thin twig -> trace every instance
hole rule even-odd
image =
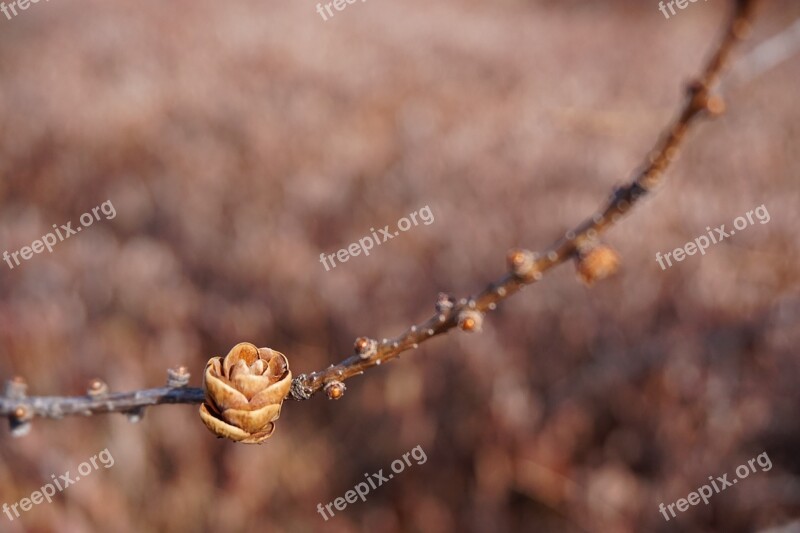
[[[390,360],[430,338],[446,332],[460,324],[464,330],[465,320],[470,312],[482,313],[495,308],[497,303],[515,293],[525,286],[540,280],[545,272],[575,256],[582,249],[593,244],[599,235],[619,220],[644,195],[659,184],[667,167],[674,160],[690,126],[705,110],[714,116],[724,111],[724,104],[720,97],[710,94],[718,83],[719,76],[728,63],[735,44],[746,37],[749,31],[757,0],[736,0],[733,14],[717,49],[708,62],[702,75],[688,87],[688,95],[675,122],[669,127],[665,135],[632,181],[625,186],[616,189],[605,207],[571,231],[540,255],[526,250],[514,250],[509,254],[510,272],[475,296],[462,300],[450,308],[439,305],[435,316],[392,339],[384,339],[368,357],[357,354],[328,369],[295,378],[291,393],[292,398],[298,400],[306,399],[321,389],[326,383],[336,380],[341,381],[361,373],[366,369]]]
[[[712,94],[736,44],[748,35],[757,0],[734,0],[735,8],[723,36],[700,77],[689,86],[687,98],[675,120],[630,183],[615,190],[604,207],[541,253],[534,253],[527,250],[512,250],[509,254],[509,272],[473,297],[456,301],[446,295],[440,295],[434,316],[394,338],[378,340],[363,338],[356,339],[355,354],[327,369],[294,377],[288,399],[305,400],[324,389],[330,398],[340,398],[344,390],[344,380],[363,373],[366,369],[394,359],[404,351],[417,348],[420,343],[457,327],[467,331],[478,331],[485,312],[495,309],[497,304],[527,285],[537,282],[552,268],[571,259],[578,261],[579,269],[588,270],[589,281],[596,266],[587,264],[592,250],[598,249],[598,237],[630,210],[633,205],[662,181],[664,172],[676,156],[691,125],[703,114],[717,115],[725,109],[720,97]],[[204,389],[186,387],[189,376],[185,368],[169,371],[168,387],[108,395],[105,384],[95,380],[86,396],[68,397],[26,397],[27,385],[19,377],[9,382],[5,397],[0,397],[0,416],[9,417],[14,435],[27,432],[34,417],[58,418],[70,415],[86,415],[117,412],[137,418],[147,406],[171,403],[200,404],[204,398]]]
[[[138,421],[147,406],[166,404],[195,404],[204,402],[204,389],[186,387],[190,377],[186,366],[167,370],[167,387],[140,390],[123,393],[109,393],[107,384],[97,378],[90,382],[86,396],[60,397],[56,396],[44,397],[27,397],[27,384],[20,376],[6,382],[5,396],[0,398],[0,416],[9,417],[13,436],[25,435],[30,429],[31,422],[35,417],[56,418],[73,415],[91,416],[95,414],[112,413],[126,413],[131,421]]]

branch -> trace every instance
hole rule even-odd
[[[713,92],[736,44],[747,36],[758,0],[734,0],[734,10],[719,44],[699,78],[689,85],[687,97],[675,119],[630,183],[614,190],[606,206],[571,230],[542,253],[535,253],[524,249],[512,250],[508,255],[509,272],[474,296],[457,301],[441,293],[436,304],[436,314],[394,338],[378,340],[362,337],[355,341],[355,354],[324,370],[300,375],[293,379],[288,399],[305,400],[324,389],[330,399],[340,399],[345,389],[343,381],[395,358],[405,351],[417,348],[422,342],[456,328],[466,331],[479,331],[486,312],[494,310],[499,302],[541,279],[549,270],[571,259],[575,260],[579,275],[588,284],[613,274],[618,262],[617,254],[599,242],[599,236],[617,222],[644,196],[661,183],[665,171],[676,156],[690,127],[703,115],[716,116],[725,110],[723,100]],[[190,377],[185,367],[168,371],[167,387],[112,394],[103,382],[94,379],[86,396],[66,397],[27,397],[25,380],[16,378],[8,382],[5,396],[0,398],[0,415],[9,418],[14,436],[26,433],[34,417],[59,418],[64,416],[109,413],[125,413],[133,420],[138,420],[147,406],[165,404],[199,404],[204,402],[204,389],[186,387]]]
[[[20,376],[6,382],[5,397],[0,397],[0,416],[8,416],[13,436],[22,436],[29,432],[32,420],[36,417],[53,418],[59,419],[65,416],[76,415],[90,416],[94,414],[113,413],[125,413],[133,423],[139,421],[143,415],[144,408],[152,405],[185,403],[190,404],[202,403],[204,398],[204,389],[187,387],[190,376],[185,366],[167,370],[168,377],[166,387],[140,390],[132,392],[109,394],[108,386],[99,379],[91,380],[86,396],[64,397],[27,397],[27,384]]]
[[[688,87],[688,95],[675,122],[668,128],[665,135],[648,157],[634,179],[627,185],[616,189],[605,207],[572,230],[541,254],[523,250],[512,250],[508,256],[510,272],[475,296],[455,304],[446,296],[440,295],[436,315],[393,339],[383,339],[380,343],[362,338],[356,341],[356,354],[325,370],[299,376],[294,379],[290,396],[297,400],[307,399],[329,383],[346,379],[362,373],[366,369],[390,360],[407,350],[417,348],[419,343],[457,327],[467,331],[480,329],[483,313],[495,309],[498,302],[507,298],[525,286],[539,281],[547,271],[571,258],[577,258],[579,274],[588,282],[604,276],[611,272],[592,272],[595,268],[613,270],[611,263],[615,262],[607,250],[595,248],[598,236],[614,224],[631,209],[634,204],[661,182],[665,170],[676,157],[690,126],[706,111],[713,116],[724,112],[724,103],[719,96],[711,94],[728,62],[735,44],[748,36],[758,0],[736,0],[734,11],[717,49],[708,62],[701,76]]]

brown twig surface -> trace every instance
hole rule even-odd
[[[713,92],[736,44],[747,36],[758,0],[734,0],[734,9],[720,42],[698,79],[689,85],[686,98],[677,117],[629,183],[616,189],[604,207],[570,231],[542,253],[514,249],[508,254],[509,272],[474,296],[457,301],[446,295],[440,295],[433,316],[396,337],[377,340],[362,337],[355,341],[355,354],[324,370],[295,376],[287,399],[306,400],[323,389],[331,399],[338,399],[344,392],[344,381],[370,368],[391,360],[431,338],[457,327],[466,331],[479,331],[485,312],[495,309],[497,304],[523,288],[538,281],[552,268],[571,259],[575,259],[580,276],[589,283],[613,272],[617,262],[615,253],[599,243],[598,238],[662,181],[665,170],[676,157],[691,125],[702,115],[717,115],[724,111],[723,100]],[[59,418],[71,415],[90,415],[104,413],[125,413],[136,420],[147,406],[172,403],[199,404],[204,400],[204,389],[186,387],[189,375],[185,368],[170,370],[167,387],[111,394],[102,382],[94,380],[86,396],[64,397],[27,397],[27,386],[21,378],[8,381],[5,396],[0,397],[0,416],[9,417],[14,435],[24,434],[35,417]]]

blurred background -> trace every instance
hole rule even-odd
[[[667,21],[652,1],[358,1],[324,22],[312,0],[269,2],[78,0],[33,4],[10,21],[0,15],[0,251],[15,251],[110,199],[118,213],[12,270],[0,262],[0,378],[26,377],[31,395],[82,395],[92,377],[104,379],[115,392],[163,385],[168,367],[187,364],[198,387],[206,360],[245,340],[286,353],[295,374],[321,369],[349,355],[355,336],[389,337],[430,316],[439,290],[466,297],[503,273],[507,248],[542,249],[601,205],[614,186],[629,178],[676,111],[685,83],[699,71],[722,27],[728,2],[696,2]],[[1,531],[350,532],[799,531],[800,505],[798,347],[800,310],[798,214],[799,61],[797,57],[726,90],[728,113],[695,129],[663,188],[607,235],[624,260],[620,275],[589,289],[576,281],[573,265],[565,265],[488,316],[481,334],[454,333],[425,343],[415,352],[349,381],[344,399],[286,403],[274,436],[262,447],[217,440],[201,423],[195,405],[164,406],[149,410],[137,425],[120,415],[35,421],[31,434],[18,440],[0,427],[0,502],[13,503],[107,447],[116,465],[98,471],[12,523],[0,514]],[[664,271],[654,258],[764,203],[772,218]],[[436,218],[326,273],[319,259],[427,204]],[[667,522],[657,510],[765,451],[774,465]],[[316,511],[419,444],[428,457],[326,522]],[[786,0],[766,2],[744,53],[800,16],[800,4]]]

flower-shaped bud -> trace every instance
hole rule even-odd
[[[579,251],[576,260],[576,265],[578,276],[586,285],[591,285],[595,282],[609,277],[615,273],[618,269],[620,261],[619,256],[613,249],[605,245],[595,245]]]
[[[205,403],[201,405],[200,416],[207,427],[218,436],[245,443],[259,444],[271,436],[274,430],[274,423],[279,417],[282,404],[290,389],[292,380],[287,358],[282,354],[268,348],[259,348],[249,343],[239,343],[224,357],[215,357],[208,361],[204,376]]]

